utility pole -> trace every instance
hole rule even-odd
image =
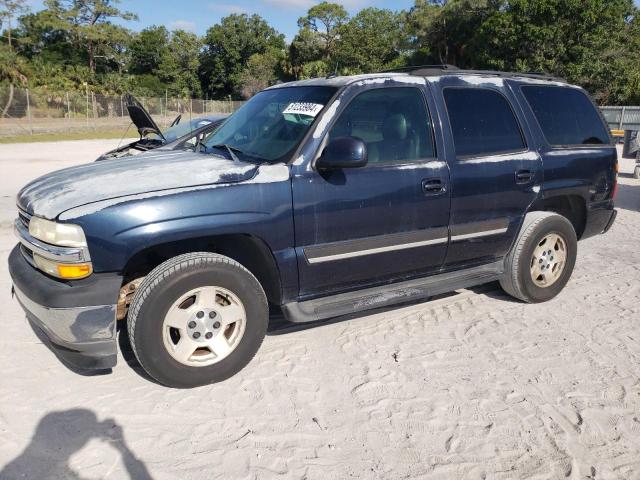
[[[87,82],[83,82],[84,86],[85,86],[86,96],[86,126],[88,129],[89,123],[89,93],[88,84]]]
[[[30,97],[29,90],[27,87],[26,92],[26,94],[27,112],[30,135],[33,135],[33,128],[31,116],[30,103]]]

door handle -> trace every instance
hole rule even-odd
[[[517,184],[527,184],[531,182],[534,178],[535,177],[535,173],[533,171],[524,169],[522,170],[518,170],[515,174],[515,180]]]
[[[423,179],[421,183],[423,192],[427,195],[438,195],[443,193],[446,191],[445,186],[441,178],[431,178],[429,179]]]

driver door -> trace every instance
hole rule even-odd
[[[449,202],[448,169],[445,163],[438,160],[434,139],[434,129],[429,115],[427,90],[420,86],[391,81],[389,87],[378,88],[348,87],[340,101],[341,110],[321,145],[326,145],[333,138],[352,136],[362,139],[368,148],[368,165],[360,168],[346,168],[325,172],[303,166],[294,169],[292,182],[296,246],[299,274],[299,289],[301,297],[319,296],[360,287],[386,283],[436,272],[443,264],[448,242]]]

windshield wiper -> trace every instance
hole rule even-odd
[[[227,144],[217,144],[212,146],[212,148],[225,148],[234,162],[238,162],[240,161],[234,152],[239,152],[237,153],[243,154],[242,150]]]

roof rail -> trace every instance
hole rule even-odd
[[[456,66],[452,65],[443,64],[441,65],[429,65],[411,66],[388,70],[379,73],[407,73],[416,76],[439,76],[449,74],[489,75],[501,77],[505,78],[520,77],[530,78],[544,80],[552,80],[566,83],[565,79],[541,72],[508,72],[489,70],[460,69]]]
[[[401,67],[385,70],[377,73],[411,73],[416,70],[429,70],[440,71],[440,72],[448,70],[458,70],[457,66],[449,64],[435,64],[431,65],[422,65]]]

